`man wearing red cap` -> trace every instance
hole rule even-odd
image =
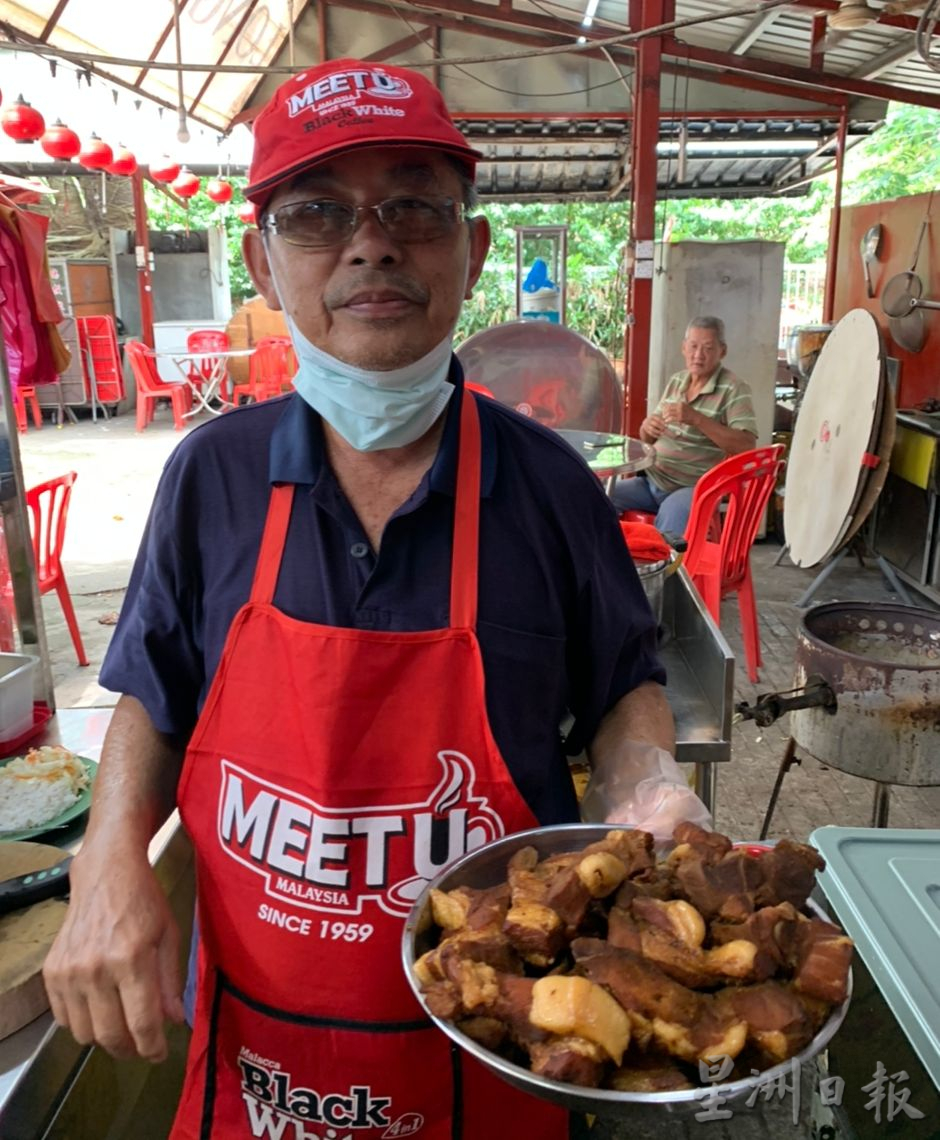
[[[196,850],[199,938],[192,1045],[172,1140],[286,1137],[559,1138],[568,1133],[565,1113],[498,1082],[467,1056],[455,1056],[413,998],[399,961],[403,921],[428,881],[461,853],[516,830],[578,818],[566,757],[586,745],[594,759],[611,767],[638,742],[664,752],[674,744],[652,619],[611,507],[590,472],[554,433],[465,388],[450,342],[461,305],[479,278],[490,239],[486,220],[471,216],[475,160],[434,86],[414,71],[337,59],[290,79],[258,117],[247,196],[258,206],[259,228],[245,235],[245,259],[262,296],[283,312],[297,352],[296,392],[206,423],[181,443],[164,472],[101,682],[122,692],[106,739],[87,836],[73,867],[70,914],[47,963],[46,980],[54,1015],[82,1041],[159,1061],[166,1053],[164,1021],[182,1017],[175,925],[147,862],[147,840],[176,803]]]

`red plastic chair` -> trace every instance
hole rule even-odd
[[[27,430],[27,403],[29,404],[30,412],[34,426],[38,429],[42,428],[42,414],[36,393],[35,387],[23,387],[17,386],[13,399],[18,431],[21,433]]]
[[[56,589],[80,665],[87,666],[89,662],[84,649],[69,591],[60,561],[72,488],[77,475],[74,471],[27,489],[26,498],[40,595]]]
[[[171,403],[175,429],[180,431],[184,426],[184,414],[190,410],[192,405],[192,393],[187,383],[171,384],[165,383],[158,375],[153,355],[143,342],[130,340],[125,343],[125,351],[130,361],[137,388],[136,413],[136,431],[142,431],[153,419],[156,403],[160,399],[169,399]]]
[[[187,336],[187,351],[193,353],[223,352],[230,349],[230,339],[223,330],[196,330]],[[203,360],[191,362],[189,373],[190,381],[201,389],[205,383],[210,380],[219,364],[218,358],[207,357]],[[219,394],[224,401],[230,401],[230,377],[225,369],[218,390]]]
[[[249,378],[247,383],[236,385],[233,390],[232,399],[237,406],[242,396],[257,402],[279,395],[290,387],[297,369],[296,357],[290,339],[286,337],[273,336],[259,338],[249,362]]]
[[[758,670],[762,663],[756,609],[750,565],[750,551],[783,463],[784,444],[754,449],[729,457],[700,478],[696,486],[685,536],[688,545],[684,560],[685,567],[716,623],[720,625],[720,602],[729,593],[737,593],[748,674],[753,684],[759,680]],[[717,540],[709,532],[717,517],[720,530]]]

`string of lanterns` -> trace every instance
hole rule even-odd
[[[116,151],[93,132],[83,144],[78,134],[58,119],[47,129],[43,115],[20,96],[0,112],[0,129],[15,142],[25,145],[38,142],[46,155],[59,161],[77,160],[82,167],[116,176],[130,177],[138,170],[136,156],[121,143]],[[149,176],[154,182],[164,184],[179,198],[187,202],[201,190],[201,179],[190,170],[166,156],[149,164]],[[219,175],[206,183],[205,192],[210,200],[220,205],[230,202],[233,196],[233,186],[219,170]],[[247,225],[255,223],[255,208],[250,202],[242,202],[236,209],[236,216]]]

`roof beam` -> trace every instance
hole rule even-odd
[[[892,68],[898,63],[909,59],[918,54],[915,44],[911,41],[882,54],[858,68],[852,74],[853,78],[868,80],[874,79]]]
[[[774,9],[765,12],[753,19],[746,31],[732,44],[730,51],[735,54],[744,54],[758,40],[765,30],[771,26],[778,18],[780,14],[780,9]]]
[[[69,0],[59,0],[45,24],[38,38],[40,42],[47,42],[49,36],[56,26]]]
[[[818,91],[828,90],[850,96],[858,96],[925,106],[940,111],[940,95],[934,93],[918,92],[891,85],[798,67],[752,57],[744,57],[695,46],[671,37],[666,37],[665,52],[681,59],[688,58],[707,65],[745,74],[779,79]]]
[[[433,27],[429,26],[421,30],[384,47],[364,57],[365,62],[383,62],[416,48],[424,45],[432,39],[435,31]]]

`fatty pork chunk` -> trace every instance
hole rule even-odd
[[[637,896],[628,907],[612,906],[608,921],[608,942],[613,946],[641,955],[673,979],[693,989],[713,988],[732,979],[738,982],[763,981],[776,971],[776,963],[761,955],[755,942],[743,938],[704,948],[706,926],[701,914],[688,902],[680,900],[667,901]]]
[[[854,947],[853,942],[839,928],[818,918],[807,918],[801,915],[792,929],[792,941],[787,948],[787,963],[793,972],[795,989],[809,997],[833,1004],[840,1004],[847,996],[848,978]]]
[[[510,894],[508,885],[504,883],[485,890],[461,887],[449,892],[431,890],[431,914],[434,921],[443,931],[437,946],[420,957],[414,965],[415,975],[425,989],[437,983],[446,983],[453,980],[456,963],[463,960],[484,962],[505,973],[522,974],[522,964],[502,928],[509,908]],[[446,1003],[445,993],[439,993],[436,998],[429,997],[429,1004]]]
[[[456,965],[451,989],[458,997],[458,1007],[452,1012],[459,1028],[492,1050],[510,1043],[528,1054],[531,1070],[540,1075],[589,1087],[597,1087],[607,1066],[620,1064],[629,1042],[630,1024],[626,1013],[606,991],[583,977],[551,976],[535,979],[502,974],[486,964],[465,960]]]
[[[594,901],[607,898],[630,876],[649,872],[653,866],[653,839],[648,833],[635,830],[612,830],[604,838],[581,851],[550,856],[540,862],[535,848],[523,848],[514,854],[508,863],[508,878],[511,900],[503,928],[511,944],[527,964],[542,968],[550,966],[582,926]]]
[[[662,969],[633,952],[613,947],[601,940],[582,938],[574,941],[571,948],[578,972],[608,991],[627,1012],[633,1036],[642,1050],[655,1046],[684,1061],[694,1063],[700,1060],[721,1055],[736,1057],[745,1045],[748,1025],[729,1003],[720,1003],[710,994],[696,992],[669,977]]]
[[[747,1043],[753,1046],[771,1063],[786,1061],[810,1042],[821,1023],[819,1013],[826,1008],[814,1002],[808,1001],[790,986],[776,981],[768,981],[754,986],[730,986],[716,994],[716,1003],[721,1007],[730,1007],[734,1014],[747,1024]]]
[[[667,1055],[657,1053],[645,1054],[633,1051],[628,1058],[628,1063],[614,1072],[607,1082],[607,1087],[617,1091],[633,1093],[648,1093],[687,1090],[697,1087],[693,1084],[680,1066]]]
[[[676,845],[666,862],[672,870],[679,893],[694,905],[708,919],[718,918],[730,922],[741,922],[760,907],[788,902],[798,909],[803,907],[815,883],[815,872],[824,868],[823,859],[810,847],[785,840],[755,856],[744,848],[734,848],[726,837],[707,832],[693,824],[683,822],[673,832]]]

